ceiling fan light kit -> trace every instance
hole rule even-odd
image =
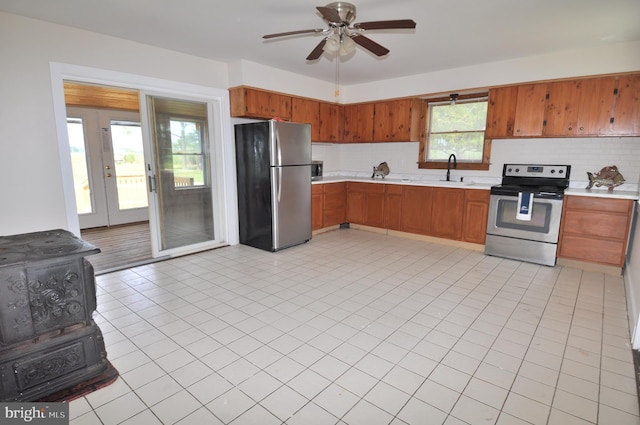
[[[347,56],[355,50],[356,45],[359,45],[377,56],[384,56],[389,53],[388,49],[363,35],[366,30],[401,29],[412,29],[416,27],[416,23],[411,19],[399,20],[371,21],[369,22],[353,23],[356,16],[356,6],[347,2],[332,2],[323,7],[316,7],[328,25],[328,29],[310,29],[263,35],[264,39],[295,35],[322,33],[323,38],[320,42],[311,52],[306,59],[310,61],[318,59],[324,53],[341,56]]]

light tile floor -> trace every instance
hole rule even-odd
[[[479,252],[433,243],[392,237],[350,229],[316,235],[310,243],[273,254],[239,245],[98,276],[98,312],[94,315],[104,334],[109,358],[120,373],[120,378],[113,384],[70,403],[71,424],[155,424],[312,425],[551,424],[640,424],[623,284],[622,278],[558,266],[553,268],[486,256]]]

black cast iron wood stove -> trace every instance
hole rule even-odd
[[[96,308],[96,291],[93,268],[84,257],[101,252],[98,248],[85,242],[63,229],[0,237],[0,401],[37,401],[82,385],[113,369],[107,359],[101,331],[91,317]]]

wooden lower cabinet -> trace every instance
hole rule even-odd
[[[634,200],[573,196],[566,196],[563,211],[558,252],[558,257],[619,267],[623,267],[625,257]]]
[[[385,185],[373,183],[357,183],[349,182],[347,185],[347,221],[351,223],[377,227],[384,227],[384,193]]]
[[[327,227],[341,224],[346,222],[346,188],[347,184],[343,182],[338,183],[323,184],[324,190],[324,200],[323,223],[323,227]]]
[[[324,227],[323,219],[324,209],[324,197],[323,193],[324,189],[322,184],[312,185],[312,200],[311,198],[312,206],[312,230],[316,230],[320,229]]]
[[[392,230],[402,230],[402,209],[403,189],[403,185],[386,184],[385,187],[384,212],[384,228]]]
[[[325,228],[346,222],[423,235],[481,244],[485,243],[487,217],[489,205],[489,191],[485,190],[372,183],[350,182],[346,183],[313,184],[313,230]]]
[[[463,234],[463,241],[478,244],[485,244],[490,195],[489,190],[479,190],[467,189],[465,196]]]
[[[464,215],[463,215],[465,196],[465,190],[454,188],[434,188],[432,196],[433,207],[431,217],[432,235],[438,237],[456,240],[462,240]]]
[[[327,227],[338,225],[346,222],[346,183],[341,182],[339,183],[317,184],[312,185],[312,230],[318,230]]]
[[[406,232],[427,235],[431,235],[431,214],[433,205],[432,198],[432,194],[435,189],[431,187],[415,186],[405,186],[402,201],[402,209],[401,230]]]

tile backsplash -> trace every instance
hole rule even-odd
[[[568,138],[546,139],[519,139],[497,140],[492,141],[491,165],[489,171],[452,171],[454,177],[501,178],[503,163],[518,163],[568,164],[572,166],[571,183],[588,181],[586,172],[596,172],[605,166],[616,165],[628,184],[637,186],[640,180],[640,137],[616,138]],[[392,174],[400,176],[435,176],[444,175],[444,170],[422,170],[417,168],[418,152],[419,147],[417,142],[390,143],[320,144],[313,144],[313,159],[324,160],[324,173],[367,173],[372,171],[372,167],[384,161],[388,163]]]

